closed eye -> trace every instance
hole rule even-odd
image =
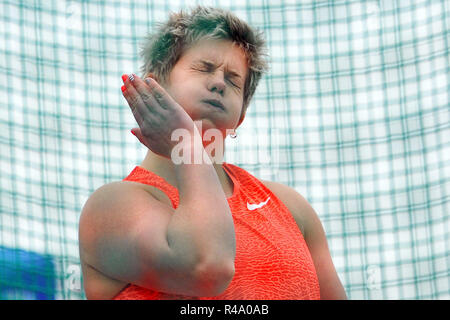
[[[201,60],[200,65],[194,67],[194,69],[200,72],[206,73],[207,72],[213,72],[215,69],[215,65],[206,61],[202,61]],[[239,85],[238,85],[228,77],[227,80],[231,85],[237,89],[241,89]],[[231,78],[239,77],[238,76],[238,75],[234,73],[231,73]]]
[[[214,70],[214,65],[211,63],[207,63],[209,62],[202,61],[201,64],[201,66],[199,66],[199,70],[205,72],[209,72]]]
[[[238,89],[240,89],[240,87],[233,82],[234,81],[228,80],[232,85]]]

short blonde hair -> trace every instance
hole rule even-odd
[[[229,11],[216,8],[198,6],[189,13],[182,11],[170,14],[168,21],[162,24],[153,32],[147,35],[141,47],[140,55],[144,62],[140,70],[144,76],[152,72],[160,81],[166,81],[173,67],[185,51],[200,40],[207,39],[225,39],[230,40],[241,47],[246,55],[249,70],[245,83],[243,96],[243,107],[242,112],[247,108],[262,75],[268,68],[265,40],[261,32],[252,28],[245,22]]]

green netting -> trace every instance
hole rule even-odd
[[[241,166],[260,178],[278,181],[296,188],[313,206],[323,222],[335,266],[350,299],[450,299],[449,227],[450,181],[449,43],[450,5],[448,1],[262,1],[24,1],[2,0],[0,4],[0,222],[0,299],[38,298],[65,299],[82,299],[77,229],[81,209],[90,194],[103,184],[123,179],[144,158],[146,150],[129,131],[136,123],[120,91],[122,73],[139,72],[138,47],[147,31],[173,11],[199,4],[211,5],[230,9],[254,26],[263,30],[268,41],[271,69],[261,82],[236,139],[227,142],[226,161]]]

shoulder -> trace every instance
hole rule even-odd
[[[137,205],[142,201],[156,200],[154,196],[146,186],[140,183],[132,181],[114,181],[101,186],[95,190],[88,198],[84,205],[82,213],[91,211],[98,212],[100,211],[94,209],[100,209],[115,208],[120,203],[125,202],[131,205],[134,203]],[[150,194],[153,197],[149,197]]]
[[[148,199],[148,193],[143,188],[139,186],[139,183],[126,181],[116,181],[104,185],[96,189],[88,198],[83,207],[81,217],[82,218],[90,214],[103,212],[108,213],[110,209],[117,208],[117,205],[123,202],[127,202],[131,204],[137,200]]]
[[[160,203],[154,195],[140,183],[131,181],[116,181],[101,186],[95,190],[87,199],[82,209],[80,220],[88,216],[92,218],[93,215],[98,216],[102,214],[108,215],[110,219],[113,213],[118,213],[120,216],[129,217],[129,215],[122,215],[123,209],[126,208],[131,212],[142,213],[138,210],[136,211],[132,209],[139,209],[142,205],[146,205],[157,202]]]
[[[317,214],[305,198],[294,189],[285,185],[279,183],[261,180],[288,208],[299,226],[303,226],[304,230],[301,230],[310,252],[314,263],[319,282],[321,299],[329,300],[340,299],[347,299],[346,294],[335,268],[332,260],[323,226]]]
[[[273,192],[285,205],[289,210],[296,222],[305,238],[308,230],[308,226],[311,219],[315,217],[311,216],[316,214],[311,206],[305,198],[293,188],[283,184],[276,182],[264,180],[260,180],[263,184]]]
[[[116,181],[104,185],[95,190],[88,198],[83,206],[79,221],[79,242],[82,258],[86,257],[85,253],[91,251],[93,244],[100,238],[106,234],[111,233],[119,233],[124,229],[129,228],[145,214],[144,208],[158,201],[153,197],[149,197],[149,193],[138,184],[140,183],[125,181]]]

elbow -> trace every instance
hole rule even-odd
[[[218,264],[213,265],[204,263],[196,268],[195,276],[198,290],[201,296],[210,297],[219,295],[223,293],[227,288],[231,282],[235,274],[234,261],[227,261],[226,263]]]

